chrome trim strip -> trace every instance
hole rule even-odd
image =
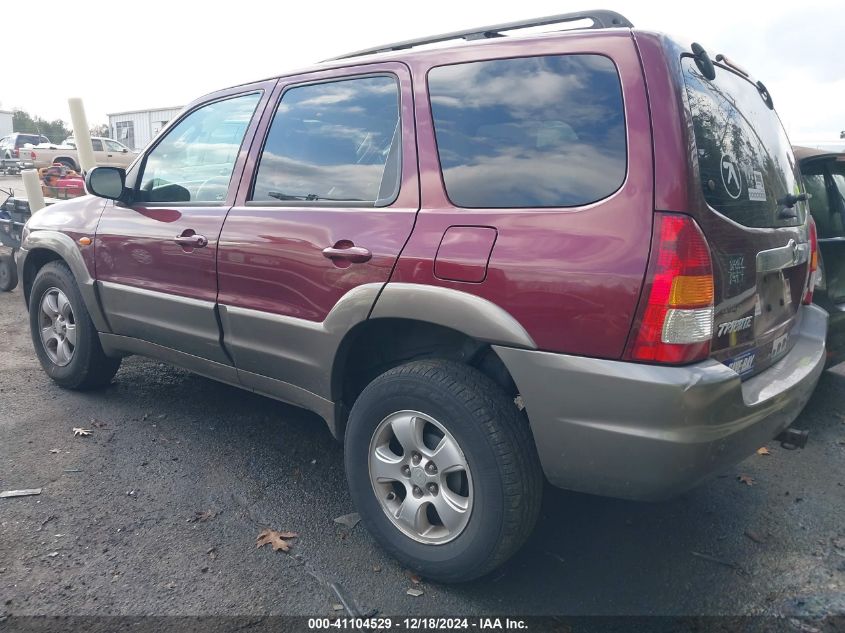
[[[791,266],[796,266],[805,263],[809,260],[810,248],[809,243],[797,243],[794,239],[790,239],[786,246],[765,250],[758,252],[756,259],[758,273],[775,272]]]

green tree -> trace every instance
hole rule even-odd
[[[18,109],[13,111],[13,131],[16,132],[41,134],[47,137],[52,143],[60,143],[66,138],[72,135],[72,131],[68,127],[64,121],[60,119],[49,121],[37,116],[33,117],[29,113]]]
[[[90,128],[90,133],[92,137],[110,137],[110,132],[108,124],[99,124]]]

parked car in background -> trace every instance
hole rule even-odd
[[[50,140],[44,135],[25,133],[13,133],[0,139],[0,157],[7,159],[21,159],[20,154],[20,150],[28,145],[32,146],[44,143],[50,143]]]
[[[814,302],[827,310],[830,315],[828,342],[829,362],[834,364],[845,360],[845,153],[828,151],[796,146],[794,150],[808,193],[812,196],[809,201],[810,209],[816,224],[820,251],[820,276],[814,294]]]
[[[37,168],[47,167],[54,163],[58,163],[77,171],[81,171],[75,141],[71,136],[61,145],[44,144],[20,150],[21,159],[31,163]],[[107,166],[128,167],[138,154],[115,140],[102,137],[92,137],[91,140],[96,163],[100,166]]]
[[[616,12],[599,11],[486,27],[365,50],[279,77],[220,90],[195,100],[128,170],[99,166],[87,176],[88,196],[50,206],[28,221],[18,261],[36,355],[47,374],[65,388],[86,389],[107,385],[128,353],[150,356],[317,412],[344,446],[347,481],[362,520],[385,549],[425,577],[454,582],[486,574],[513,554],[529,535],[538,515],[545,478],[561,488],[633,499],[664,499],[737,462],[789,428],[808,400],[824,367],[827,314],[809,301],[815,256],[806,197],[795,160],[767,90],[723,59],[655,32],[638,30]],[[520,28],[590,19],[594,28],[542,35],[494,37]],[[451,39],[474,41],[426,51],[424,45]]]

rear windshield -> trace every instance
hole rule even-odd
[[[461,207],[504,208],[527,207],[564,207],[588,204],[613,194],[623,183],[626,173],[626,142],[625,119],[620,78],[611,59],[593,53],[481,61],[433,68],[429,74],[429,91],[443,178],[450,201]]]
[[[690,57],[682,59],[683,72],[693,125],[702,187],[706,201],[712,208],[736,222],[749,227],[763,228],[802,225],[806,206],[800,202],[784,214],[784,199],[787,194],[800,193],[797,165],[788,140],[777,114],[767,106],[756,86],[745,78],[720,66],[716,66],[716,78],[710,82],[703,76]],[[791,212],[797,213],[797,218],[783,218]]]
[[[41,142],[38,136],[32,135],[22,134],[18,136],[16,143],[18,147],[22,147],[23,145],[30,144],[36,145]]]

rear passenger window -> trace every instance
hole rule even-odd
[[[381,206],[392,203],[398,193],[400,172],[399,168],[400,140],[398,83],[393,76],[371,76],[296,87],[285,92],[276,113],[263,150],[254,184],[252,202],[277,204],[334,203],[367,206]]]
[[[602,55],[580,54],[493,60],[438,67],[431,70],[428,79],[430,98],[443,177],[448,196],[454,205],[471,208],[566,207],[588,204],[609,196],[624,183],[627,165],[625,118],[620,81],[614,62]]]

